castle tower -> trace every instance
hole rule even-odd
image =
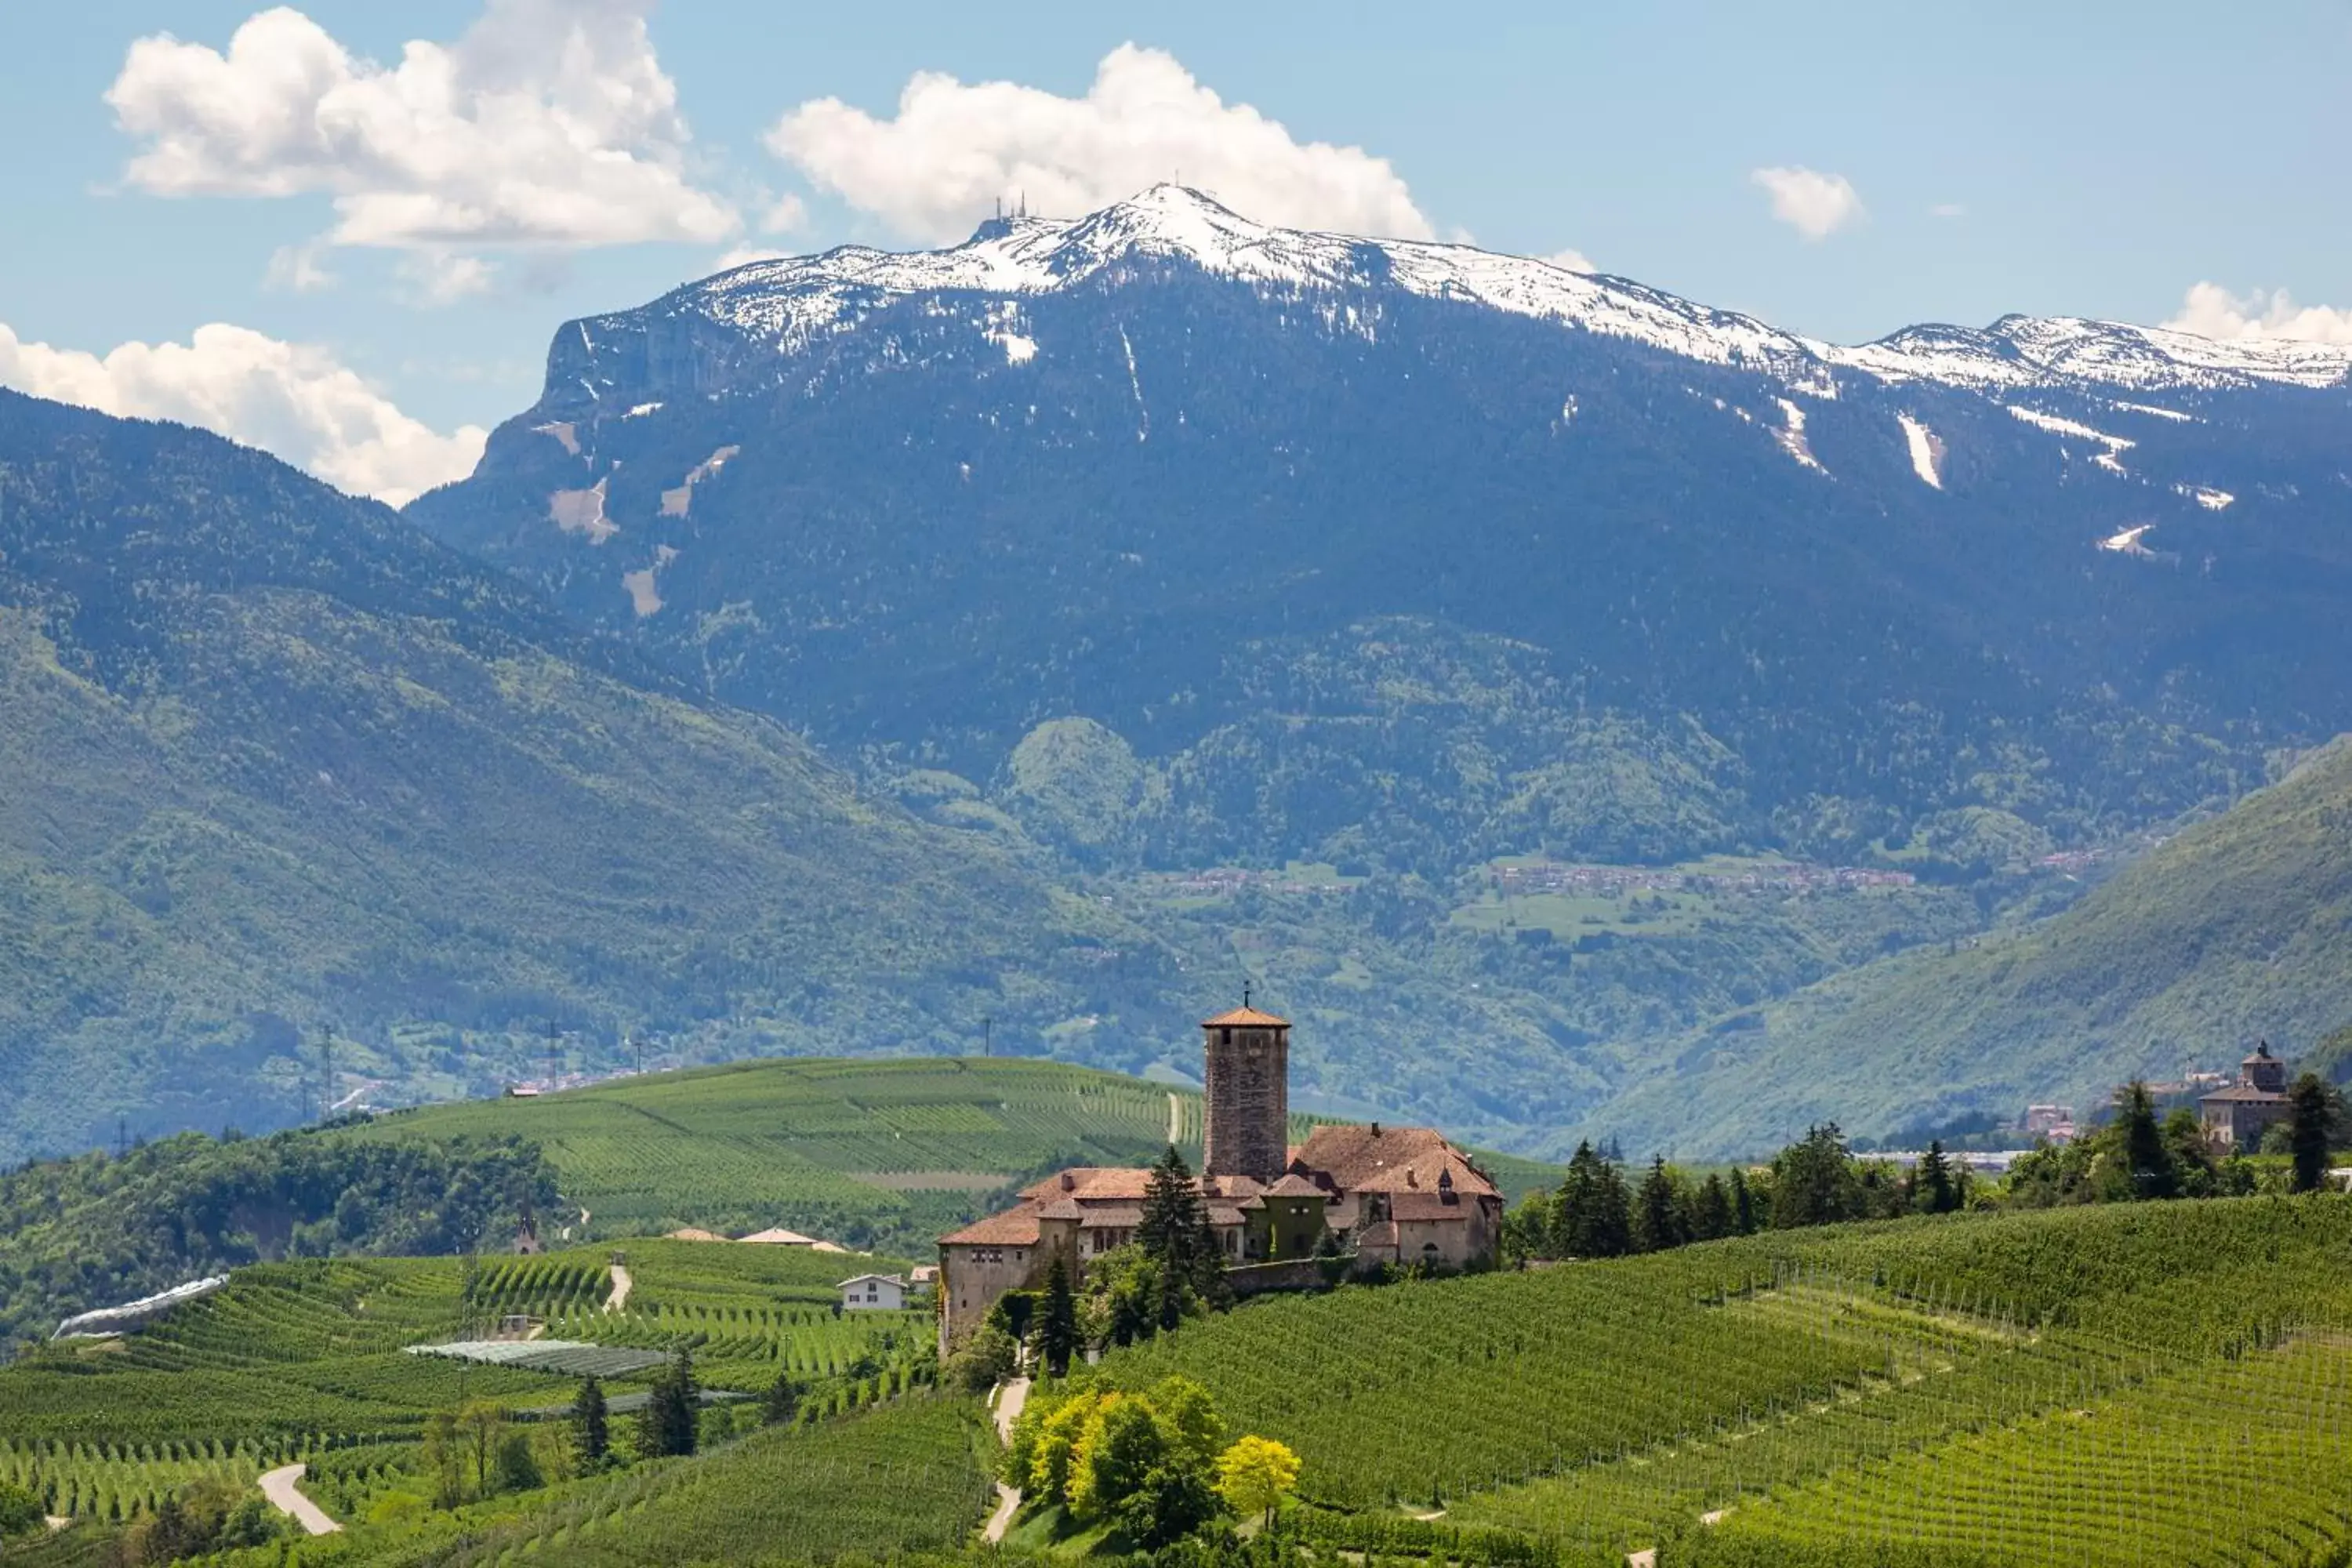
[[[1248,1005],[1246,993],[1243,1006],[1203,1022],[1205,1067],[1204,1176],[1248,1176],[1269,1185],[1279,1178],[1287,1165],[1287,1021]]]

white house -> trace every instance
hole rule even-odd
[[[864,1274],[840,1282],[845,1310],[896,1310],[904,1309],[908,1282],[895,1275]]]

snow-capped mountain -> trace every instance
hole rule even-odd
[[[778,713],[838,742],[906,749],[984,778],[1033,724],[1077,710],[1153,754],[1180,751],[1263,704],[1264,666],[1374,615],[1510,638],[1593,703],[1695,720],[1748,769],[1738,788],[1765,816],[1793,799],[1854,798],[1898,816],[1991,802],[1954,755],[2005,733],[2064,773],[2088,822],[2118,783],[2109,748],[2140,723],[2298,734],[2352,725],[2352,693],[2322,652],[2352,653],[2347,437],[2352,435],[2352,349],[2217,341],[2120,323],[2011,316],[1987,328],[1916,327],[1864,346],[1830,345],[1629,281],[1466,247],[1294,231],[1254,223],[1196,192],[1167,184],[1078,219],[997,218],[960,247],[902,255],[859,247],[748,265],[556,331],[540,403],[500,427],[477,476],[412,508],[425,525],[543,581],[583,617],[649,644],[724,697]],[[1900,766],[1857,756],[1853,736],[1904,734]]]
[[[2146,390],[2280,382],[2316,387],[2342,385],[2352,372],[2352,347],[2265,340],[2222,342],[2118,322],[2011,316],[1982,331],[1940,326],[1912,327],[1874,343],[1845,348],[1783,331],[1743,315],[1706,308],[1625,279],[1580,273],[1544,260],[1491,253],[1468,247],[1292,230],[1254,223],[1188,187],[1164,184],[1095,214],[1069,221],[1025,217],[989,221],[966,244],[938,251],[898,253],[850,246],[815,256],[753,262],[673,293],[656,310],[699,316],[786,354],[807,349],[821,334],[853,330],[877,307],[914,295],[964,293],[1021,297],[1065,291],[1127,264],[1174,261],[1295,298],[1385,290],[1486,307],[1580,331],[1616,337],[1697,361],[1776,372],[1799,387],[1833,388],[1841,373],[1892,383],[1922,382],[1976,387],[2096,384]],[[591,348],[608,319],[580,323]]]

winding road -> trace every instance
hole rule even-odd
[[[306,1464],[297,1463],[266,1472],[258,1478],[259,1486],[269,1504],[292,1518],[311,1536],[320,1536],[340,1531],[343,1527],[297,1489],[297,1482],[308,1472]]]
[[[1009,1443],[1011,1429],[1025,1405],[1031,1379],[1016,1376],[1000,1386],[995,1403],[994,1418],[1001,1443]],[[1020,1506],[1022,1493],[1001,1480],[996,1483],[997,1506],[984,1527],[982,1540],[989,1543],[1000,1542]]]

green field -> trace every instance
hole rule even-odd
[[[693,1226],[732,1236],[780,1225],[808,1234],[928,1256],[931,1239],[1008,1196],[1006,1185],[1069,1164],[1146,1164],[1168,1145],[1171,1124],[1188,1158],[1198,1160],[1202,1121],[1197,1093],[1090,1069],[1029,1058],[770,1059],[632,1079],[544,1097],[468,1101],[395,1112],[335,1136],[378,1140],[517,1135],[538,1143],[557,1170],[571,1213],[551,1219],[551,1235],[623,1237]],[[1534,1161],[1481,1154],[1491,1173],[1512,1194],[1557,1179],[1553,1168]],[[1317,1119],[1297,1116],[1293,1131],[1302,1138]]]

